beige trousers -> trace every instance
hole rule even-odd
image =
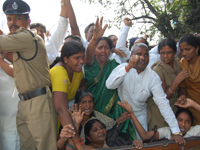
[[[56,139],[56,124],[57,118],[56,113],[54,107],[52,95],[49,89],[49,87],[47,87],[47,93],[31,99],[26,101],[22,101],[20,100],[18,104],[18,109],[16,121],[17,123],[17,128],[20,138],[20,149],[23,150],[57,150]]]

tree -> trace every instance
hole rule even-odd
[[[193,10],[194,6],[198,8],[199,2],[196,0],[87,0],[91,3],[98,1],[100,3],[106,8],[110,9],[111,7],[114,8],[115,14],[116,14],[114,18],[109,20],[108,19],[109,23],[120,24],[123,19],[123,17],[128,15],[128,16],[132,18],[132,20],[135,20],[135,23],[140,23],[144,25],[145,25],[145,30],[140,32],[145,32],[151,31],[151,36],[152,36],[157,32],[155,31],[160,31],[163,36],[166,37],[176,38],[180,38],[180,36],[186,33],[192,32],[195,29],[191,28],[190,28],[192,23],[192,25],[196,27],[197,26],[193,23],[200,20],[198,14],[198,17],[194,19],[191,18],[191,15],[194,15],[199,12]],[[194,3],[198,3],[198,5],[194,5]],[[183,11],[187,9],[187,12]],[[193,21],[191,24],[191,19]],[[200,24],[197,25],[200,26]]]

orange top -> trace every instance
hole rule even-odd
[[[187,92],[186,98],[190,98],[199,104],[200,104],[200,56],[198,56],[198,58],[196,62],[194,67],[194,71],[192,73],[189,67],[188,61],[186,61],[183,57],[179,62],[179,63],[181,70],[187,70],[189,74],[189,77],[184,80],[180,85],[180,87],[185,87]],[[194,117],[194,120],[193,125],[200,125],[200,116],[198,111],[192,108],[189,108],[192,113]]]

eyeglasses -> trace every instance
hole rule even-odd
[[[161,56],[162,55],[168,54],[166,55],[173,53],[175,51],[169,51],[165,52],[160,52]]]

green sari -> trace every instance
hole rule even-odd
[[[117,91],[117,89],[113,90],[107,89],[106,85],[105,84],[107,79],[111,73],[113,69],[117,67],[119,65],[114,59],[112,60],[107,61],[101,69],[98,63],[98,62],[95,57],[93,61],[89,64],[85,64],[84,71],[85,69],[85,76],[86,88],[93,94],[95,98],[94,109],[109,117],[115,119],[113,120],[117,120],[125,111],[122,107],[117,104],[118,101],[120,101]],[[125,139],[130,139],[128,140],[132,141],[136,139],[134,127],[133,126],[131,120],[127,119],[124,123],[121,124],[121,127],[119,136]]]

